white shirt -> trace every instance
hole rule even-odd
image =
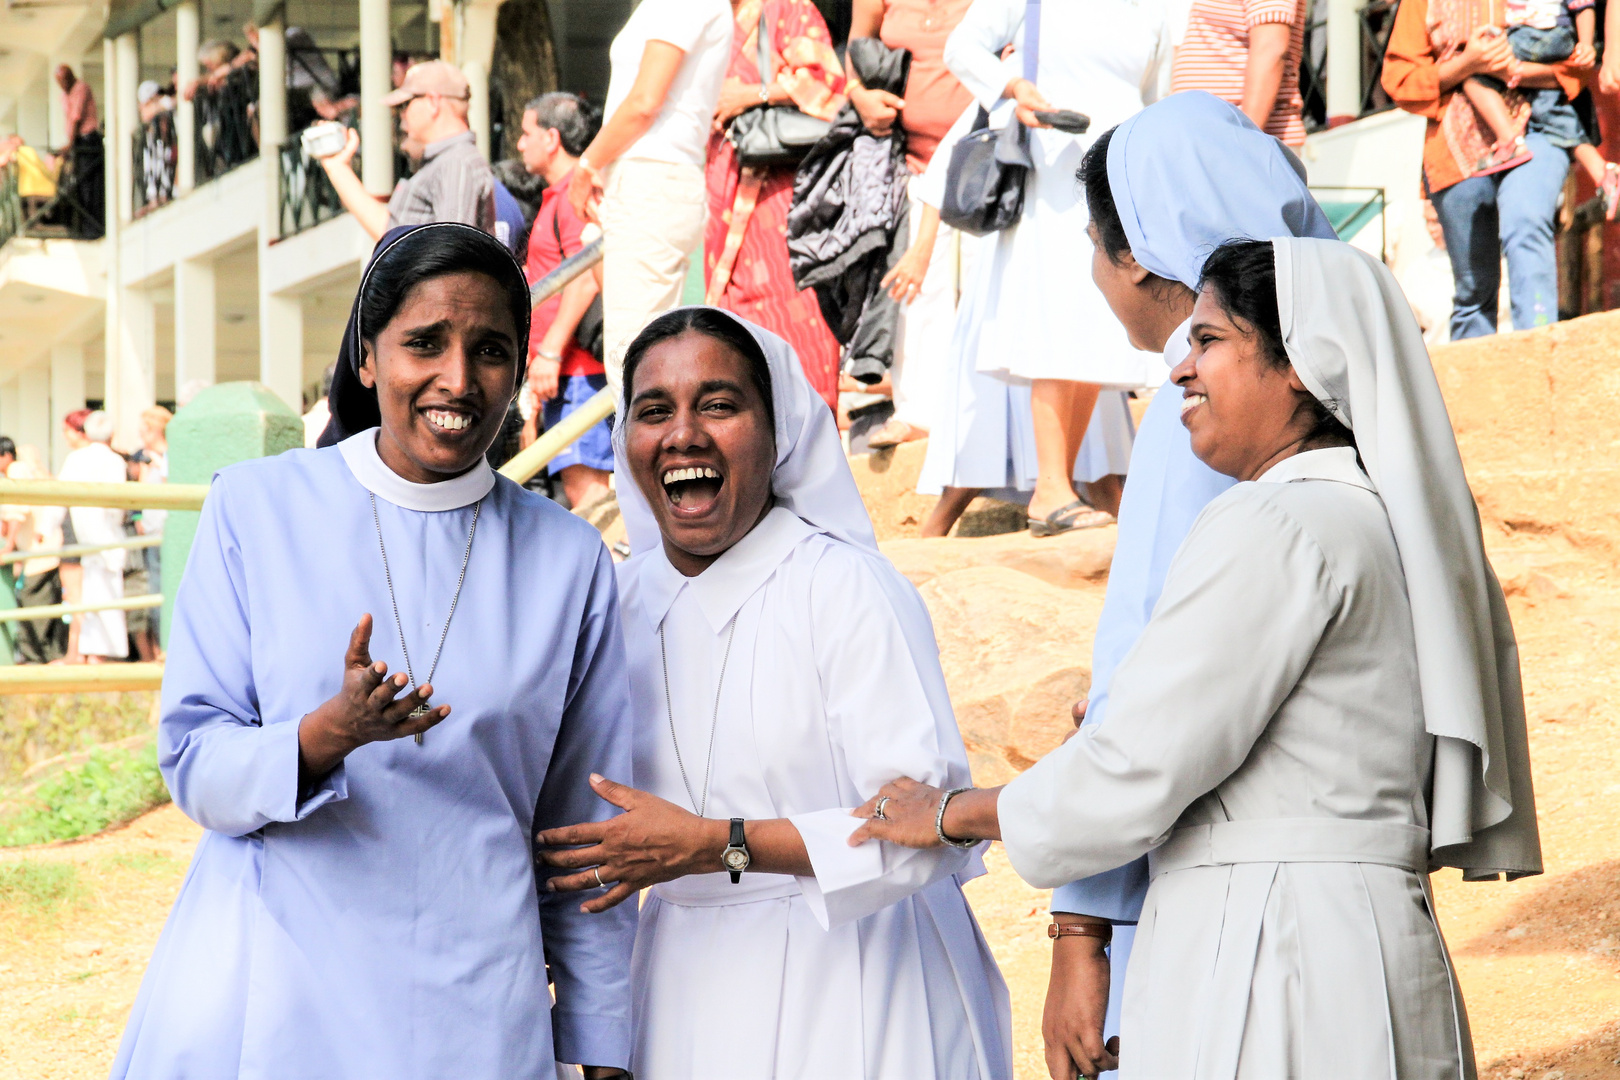
[[[610,47],[611,74],[605,112],[609,119],[629,95],[649,41],[661,41],[674,45],[686,55],[652,126],[620,156],[624,158],[704,166],[708,139],[730,57],[733,23],[730,5],[724,0],[642,0]]]

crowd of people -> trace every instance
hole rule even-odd
[[[257,1069],[271,1075],[548,1075],[561,1063],[609,1077],[1011,1078],[1013,1039],[1007,988],[962,890],[998,840],[1018,875],[1051,895],[1053,959],[1041,1034],[1050,1075],[1469,1078],[1475,1071],[1465,1014],[1426,881],[1441,866],[1482,881],[1541,872],[1516,645],[1422,334],[1390,269],[1339,239],[1305,184],[1300,76],[1306,11],[1299,0],[1110,1],[1085,8],[1026,0],[855,0],[846,47],[810,0],[641,0],[615,41],[605,108],[563,91],[526,103],[515,161],[488,165],[468,125],[468,80],[440,60],[409,65],[389,99],[416,167],[385,200],[364,191],[353,136],[322,167],[375,244],[304,450],[230,467],[215,477],[174,607],[158,760],[178,806],[206,830],[130,1015],[114,1078]],[[1036,538],[1118,522],[1116,549],[1074,735],[1003,788],[974,787],[922,597],[880,552],[847,457],[927,438],[920,488],[940,497],[922,532],[943,536],[980,492],[1022,503]],[[1459,282],[1453,336],[1494,330],[1498,222],[1519,326],[1557,318],[1548,194],[1576,159],[1610,201],[1615,177],[1569,107],[1591,57],[1592,16],[1528,3],[1494,34],[1467,0],[1404,0],[1382,78],[1398,103],[1431,117],[1424,174]],[[501,479],[490,457],[511,432],[526,443],[606,391],[615,411],[550,463],[554,500]],[[163,478],[157,415],[139,463],[111,450],[106,416],[72,414],[64,479]],[[18,550],[106,542],[133,527],[118,513],[5,512],[5,542]],[[22,592],[104,599],[126,582],[112,552],[23,562]],[[71,657],[142,648],[121,617],[39,625]],[[600,238],[602,263],[532,310],[530,288]],[[613,553],[579,516],[613,499],[628,549]],[[704,303],[679,304],[701,246]]]
[[[127,511],[105,507],[0,505],[0,554],[17,556],[0,570],[0,582],[13,590],[17,608],[105,603],[162,593],[161,551],[156,545],[81,552],[64,550],[110,545],[135,537],[161,537],[167,512],[154,509]],[[0,631],[0,647],[8,650],[17,664],[68,664],[163,658],[158,612],[150,607],[127,611],[103,608],[69,615],[7,623]],[[107,412],[79,408],[63,417],[61,432],[68,450],[54,479],[98,483],[165,483],[168,474],[166,430],[172,412],[160,405],[147,408],[140,416],[140,446],[127,453],[113,449],[114,422]],[[0,474],[11,480],[52,480],[43,449],[0,436]]]

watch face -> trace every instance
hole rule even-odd
[[[729,871],[742,871],[746,869],[750,862],[749,854],[741,848],[727,848],[723,854],[723,863]]]

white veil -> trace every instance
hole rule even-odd
[[[1279,315],[1288,357],[1304,383],[1354,433],[1362,461],[1387,510],[1403,567],[1412,610],[1425,727],[1437,740],[1429,806],[1433,865],[1459,867],[1472,879],[1540,873],[1542,865],[1530,772],[1518,652],[1503,593],[1485,554],[1477,509],[1466,479],[1452,427],[1423,339],[1400,287],[1385,265],[1345,243],[1284,236],[1273,240]]]
[[[724,309],[710,308],[741,325],[757,342],[767,359],[773,398],[776,457],[771,484],[776,501],[819,530],[875,554],[879,551],[871,522],[852,475],[832,412],[808,383],[793,347],[776,335]],[[617,403],[613,439],[618,504],[625,521],[632,554],[640,554],[662,543],[655,517],[630,472],[625,450],[625,406],[622,399]]]

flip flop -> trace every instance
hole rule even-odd
[[[1033,537],[1043,538],[1081,529],[1101,526],[1113,523],[1115,519],[1104,511],[1096,510],[1089,506],[1083,500],[1077,499],[1048,515],[1044,520],[1032,517],[1028,517],[1028,530]]]
[[[892,418],[868,437],[867,444],[871,449],[885,449],[909,441],[913,441],[915,428],[903,421],[897,421]],[[902,429],[899,435],[892,434],[895,428]],[[889,436],[885,436],[885,432],[890,432]]]

